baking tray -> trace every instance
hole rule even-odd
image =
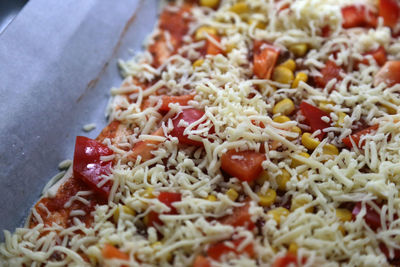
[[[110,87],[119,85],[122,81],[117,68],[118,59],[129,59],[136,52],[141,51],[143,40],[152,30],[156,21],[159,3],[155,0],[120,0],[116,1],[102,0],[67,0],[61,1],[31,0],[27,4],[0,36],[0,96],[1,100],[0,111],[0,230],[5,229],[12,231],[22,225],[31,207],[39,198],[43,187],[58,171],[57,167],[59,162],[65,159],[72,159],[76,135],[84,135],[94,139],[106,124],[105,111],[108,101]],[[89,133],[83,132],[83,126],[89,123],[95,123],[98,127]]]

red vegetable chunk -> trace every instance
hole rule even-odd
[[[299,266],[297,263],[297,257],[295,254],[291,253],[287,253],[287,254],[281,257],[276,258],[275,263],[274,261],[273,267],[287,267],[291,266],[295,267]]]
[[[325,67],[321,70],[321,75],[323,76],[319,76],[315,77],[315,82],[318,87],[325,88],[329,81],[336,78],[337,82],[342,80],[342,78],[340,75],[341,68],[338,66],[332,61],[328,61],[325,63]]]
[[[258,78],[263,79],[270,79],[273,69],[277,61],[279,54],[279,50],[268,43],[259,41],[255,41],[254,44],[253,72]]]
[[[400,19],[400,2],[397,0],[379,0],[379,16],[383,17],[384,25],[390,27],[391,27],[393,30]]]
[[[262,153],[251,151],[244,151],[238,152],[233,149],[229,151],[222,155],[221,160],[221,169],[227,173],[237,178],[242,181],[250,182],[254,180],[259,176],[263,169],[262,167],[262,163],[265,159],[265,155]]]
[[[376,74],[374,78],[374,85],[376,86],[383,82],[389,87],[390,87],[396,84],[400,83],[400,61],[389,61],[385,63],[385,64]]]
[[[171,103],[179,104],[181,106],[187,106],[189,101],[194,99],[194,95],[190,95],[174,96],[166,96],[166,95],[162,97],[162,104],[159,110],[161,111],[165,111],[166,112],[170,110],[169,105]]]
[[[373,208],[366,204],[366,213],[363,217],[366,223],[372,230],[376,230],[381,227],[381,223],[380,216]],[[362,206],[361,202],[358,202],[353,209],[352,213],[353,217],[354,220],[359,213],[360,213]]]
[[[381,46],[377,49],[366,53],[363,55],[372,55],[372,56],[378,65],[380,66],[384,65],[387,60],[386,52],[384,48],[384,47]],[[359,62],[356,63],[356,65],[360,64],[369,65],[369,60],[365,58]]]
[[[379,125],[374,125],[370,127],[360,131],[345,138],[342,141],[347,147],[351,149],[353,147],[351,142],[350,137],[352,138],[358,148],[361,148],[365,143],[365,141],[360,144],[360,139],[365,135],[373,133],[378,129]]]
[[[329,114],[328,114],[324,111],[308,103],[303,101],[300,105],[300,109],[302,114],[305,118],[306,123],[311,127],[311,131],[314,132],[321,129],[321,133],[317,136],[321,141],[325,136],[327,132],[323,132],[323,129],[330,127],[330,124],[322,120],[322,117],[326,116],[329,117]]]
[[[250,230],[254,229],[255,225],[251,218],[249,211],[250,203],[245,203],[247,204],[241,207],[237,207],[233,209],[233,213],[224,217],[220,220],[221,223],[229,225],[236,227],[243,226]]]
[[[250,257],[254,257],[255,253],[254,251],[253,244],[249,244],[246,246],[241,250],[237,249],[241,244],[243,240],[244,239],[238,239],[236,240],[230,241],[232,244],[232,246],[228,246],[225,242],[221,242],[210,246],[207,251],[207,255],[211,258],[215,260],[219,260],[222,256],[231,252],[237,254],[237,255],[246,254]]]
[[[209,260],[205,257],[201,255],[198,255],[195,260],[193,264],[193,267],[211,267],[211,264]]]
[[[346,6],[341,9],[343,20],[342,24],[343,28],[364,27],[376,27],[377,23],[377,15],[370,10],[365,6],[361,5],[349,5],[351,6]]]
[[[175,202],[180,202],[181,200],[181,195],[180,193],[166,192],[161,192],[158,197],[158,200],[168,206],[171,210],[169,212],[165,212],[162,214],[178,214],[176,208],[171,205]],[[159,217],[159,214],[153,211],[148,214],[148,226],[155,226],[155,224],[162,225],[162,222]]]
[[[78,136],[76,139],[75,151],[73,165],[73,172],[75,177],[85,182],[93,190],[103,197],[108,198],[112,185],[112,181],[106,181],[101,187],[97,186],[104,181],[101,175],[105,175],[111,173],[112,161],[105,162],[101,160],[101,156],[105,156],[112,155],[113,151],[106,146],[99,142],[83,136]]]
[[[209,55],[215,55],[222,54],[224,51],[221,49],[222,48],[215,43],[216,42],[220,44],[221,41],[219,36],[213,34],[209,34],[210,38],[207,39],[206,44],[206,54]],[[211,37],[214,40],[210,40]]]
[[[202,142],[190,139],[189,139],[188,135],[185,135],[184,132],[186,128],[186,126],[180,125],[182,126],[179,125],[181,120],[182,120],[187,124],[189,125],[198,120],[205,114],[203,111],[191,108],[192,109],[185,109],[174,118],[172,120],[174,128],[171,132],[171,135],[178,138],[179,142],[183,144],[198,146],[202,146],[203,144]],[[197,130],[197,126],[192,129]]]

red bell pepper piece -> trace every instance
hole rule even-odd
[[[132,149],[132,153],[127,157],[129,160],[136,161],[137,157],[141,156],[141,162],[144,162],[148,160],[153,158],[155,156],[151,153],[158,148],[155,146],[161,143],[161,141],[151,140],[144,140],[135,144],[133,148]],[[157,136],[164,136],[164,133],[161,127],[151,134]]]
[[[107,244],[106,243],[101,252],[102,252],[102,256],[106,259],[116,259],[125,260],[129,260],[129,255],[121,251],[115,247],[111,245]]]
[[[380,66],[384,65],[387,60],[386,52],[384,48],[384,47],[381,46],[377,49],[366,53],[363,55],[372,55],[372,56],[379,66]],[[369,61],[365,58],[359,62],[356,63],[356,65],[361,64],[369,65]]]
[[[381,227],[380,213],[379,215],[373,208],[366,204],[366,213],[363,217],[366,223],[372,230],[376,230]],[[362,206],[361,202],[358,202],[354,207],[352,211],[353,218],[354,220],[359,213],[360,213]]]
[[[317,107],[314,106],[303,101],[300,105],[300,109],[302,114],[305,118],[305,123],[311,127],[311,131],[314,132],[321,129],[321,133],[317,136],[321,141],[325,136],[327,132],[323,132],[324,129],[330,127],[330,124],[322,120],[321,118],[325,116],[329,117],[329,114],[322,110]]]
[[[194,264],[193,262],[193,267],[211,267],[211,264],[209,260],[205,257],[201,255],[198,255],[195,259]]]
[[[362,5],[350,5],[342,8],[341,11],[343,19],[343,20],[342,24],[343,28],[364,27],[376,27],[377,23],[377,15],[367,8],[366,6]]]
[[[383,17],[384,25],[390,27],[391,27],[393,30],[400,19],[400,3],[396,0],[379,0],[379,16]]]
[[[202,146],[203,144],[202,142],[194,140],[188,138],[188,136],[184,134],[184,132],[186,128],[185,126],[179,126],[180,121],[182,120],[188,124],[190,124],[200,119],[205,113],[203,111],[196,109],[192,108],[190,109],[185,109],[174,118],[173,117],[172,122],[174,127],[170,134],[175,137],[177,137],[180,143],[190,145],[198,146]],[[197,130],[197,127],[192,128]]]
[[[237,178],[242,181],[250,182],[254,180],[259,176],[263,169],[262,167],[262,163],[265,159],[265,155],[262,153],[251,151],[244,151],[238,152],[233,149],[228,151],[221,156],[221,169],[227,173]]]
[[[252,220],[249,211],[250,204],[248,202],[245,206],[237,207],[233,209],[233,213],[224,217],[219,220],[223,224],[232,225],[230,226],[236,227],[243,226],[250,230],[254,229],[255,225],[255,224]]]
[[[281,257],[276,258],[274,264],[273,262],[273,267],[286,267],[290,266],[290,265],[294,267],[295,265],[296,267],[298,266],[297,261],[297,255],[292,253],[287,253],[287,254]]]
[[[164,95],[163,97],[162,95],[162,104],[160,108],[158,109],[161,111],[167,112],[170,110],[169,105],[171,103],[179,104],[179,105],[183,106],[187,106],[189,101],[194,99],[194,95],[190,95],[174,96],[168,96]]]
[[[323,88],[327,85],[329,81],[335,78],[336,78],[337,81],[341,81],[342,77],[340,76],[341,68],[335,64],[336,63],[332,61],[328,61],[325,63],[325,67],[320,70],[322,76],[316,76],[314,79],[317,86]]]
[[[207,38],[206,45],[206,54],[209,55],[216,55],[221,54],[224,52],[221,48],[221,47],[215,44],[214,41],[216,41],[218,43],[220,43],[220,37],[216,35],[212,34],[210,34],[208,35],[211,37]],[[208,38],[211,38],[215,40],[213,41]]]
[[[85,137],[81,136],[77,136],[76,141],[73,165],[73,172],[75,177],[82,180],[84,182],[93,190],[103,197],[108,198],[112,185],[112,181],[107,181],[106,183],[99,187],[99,183],[103,182],[101,175],[105,175],[111,173],[112,161],[103,162],[100,158],[102,156],[108,156],[113,154],[113,151],[106,146],[99,142],[95,140]]]
[[[396,84],[400,83],[400,74],[399,76],[400,70],[400,61],[389,61],[384,64],[384,65],[376,74],[374,78],[374,85],[376,86],[380,84],[382,82],[386,83],[387,86],[390,87]]]
[[[381,251],[391,263],[397,262],[397,264],[400,260],[400,250],[398,249],[394,249],[394,252],[393,257],[390,257],[390,255],[389,251],[387,247],[384,243],[380,243],[380,245],[379,246]]]
[[[363,147],[365,143],[365,141],[360,144],[360,140],[362,136],[376,132],[377,128],[378,130],[379,125],[374,125],[370,127],[360,131],[347,137],[342,139],[342,141],[347,147],[351,149],[353,147],[351,141],[350,142],[350,137],[352,138],[354,142],[357,146],[359,148]]]
[[[180,193],[166,192],[161,192],[158,196],[158,200],[166,205],[170,208],[170,212],[165,212],[162,214],[177,214],[177,210],[176,209],[172,204],[176,202],[180,202],[181,200],[181,195]],[[148,226],[155,226],[155,224],[162,225],[162,222],[159,217],[159,214],[153,211],[151,211],[148,215]]]
[[[254,43],[253,72],[256,76],[261,79],[270,79],[273,69],[277,61],[279,54],[279,50],[268,43],[259,41],[255,41]]]
[[[209,247],[207,251],[207,255],[211,258],[215,260],[218,260],[224,255],[232,252],[238,255],[245,253],[246,254],[250,257],[254,257],[255,253],[254,251],[253,244],[249,244],[242,249],[243,250],[238,250],[238,248],[241,244],[243,240],[243,238],[240,239],[232,240],[233,246],[229,246],[224,243],[226,242],[222,242],[214,244]]]

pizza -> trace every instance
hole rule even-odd
[[[130,60],[118,63],[124,79],[120,87],[112,88],[107,125],[95,139],[77,136],[72,165],[65,174],[49,181],[41,198],[33,207],[24,227],[11,232],[4,231],[5,241],[0,246],[0,259],[3,266],[272,266],[400,266],[400,258],[400,3],[395,0],[199,0],[195,1],[171,1],[163,5],[156,28],[147,40],[143,51]]]

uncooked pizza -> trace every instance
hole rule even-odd
[[[145,50],[130,60],[118,63],[124,80],[120,87],[112,88],[108,117],[109,124],[95,140],[82,136],[76,137],[75,151],[68,172],[49,181],[41,198],[32,209],[25,226],[12,233],[5,231],[5,242],[0,245],[0,264],[7,266],[270,266],[278,267],[301,266],[400,266],[400,2],[396,0],[201,0],[197,1],[170,1],[162,4],[158,25],[145,44]]]

